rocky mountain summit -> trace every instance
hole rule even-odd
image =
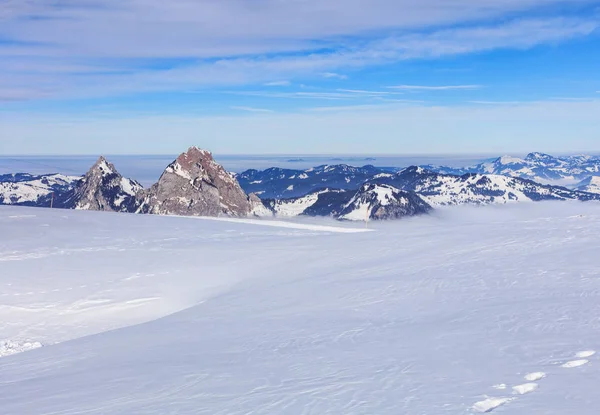
[[[107,161],[104,157],[100,157],[97,161],[77,184],[72,192],[68,193],[64,199],[60,201],[61,207],[85,210],[89,210],[123,212],[130,212],[135,211],[138,203],[137,198],[138,192],[142,191],[142,186],[137,182],[133,180],[125,178],[116,170],[115,166]]]
[[[228,216],[241,217],[248,216],[253,210],[254,206],[235,178],[216,162],[210,152],[196,147],[191,147],[166,168],[159,181],[141,195],[141,199],[137,212],[154,214],[192,216]]]

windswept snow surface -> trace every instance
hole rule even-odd
[[[297,227],[259,226],[262,221],[193,220],[185,218],[7,207],[0,207],[0,344],[45,346],[0,358],[0,413],[5,414],[332,414],[378,414],[437,415],[485,412],[535,415],[596,414],[600,362],[595,353],[600,343],[600,267],[596,256],[600,240],[600,204],[562,202],[479,208],[469,207],[442,209],[432,216],[372,224],[373,232],[343,233],[326,221]]]

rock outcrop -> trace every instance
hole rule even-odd
[[[210,152],[196,147],[191,147],[168,166],[156,184],[142,194],[137,212],[142,213],[169,215],[196,216],[223,216],[244,217],[249,215],[256,209],[261,209],[251,202],[234,177],[215,161]]]
[[[142,186],[137,182],[133,180],[125,178],[119,174],[113,164],[109,163],[104,157],[100,157],[83,178],[63,201],[61,201],[61,207],[84,210],[108,211],[121,212],[134,212],[137,208],[137,194],[142,190]]]

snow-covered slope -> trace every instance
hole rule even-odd
[[[600,176],[593,176],[586,179],[581,182],[576,186],[576,190],[596,194],[600,194]]]
[[[457,168],[429,166],[422,166],[427,169],[446,174],[462,175],[469,173],[503,175],[528,179],[540,182],[567,181],[580,180],[591,175],[600,175],[600,157],[584,155],[561,157],[557,157],[534,151],[523,158],[504,156],[484,162],[473,167]]]
[[[0,175],[0,204],[13,205],[40,206],[50,206],[53,192],[56,199],[60,199],[61,195],[71,189],[82,178],[77,176],[67,176],[59,174],[52,174],[39,176],[35,176],[28,174]]]
[[[0,274],[0,337],[14,345],[39,342],[45,347],[0,358],[0,406],[2,414],[192,414],[196,415],[287,414],[352,415],[385,414],[453,415],[490,411],[495,414],[595,415],[600,361],[594,351],[600,350],[600,281],[597,277],[597,251],[600,222],[600,205],[568,202],[443,210],[436,215],[371,226],[374,232],[351,234],[258,226],[229,220],[222,222],[144,215],[108,215],[104,213],[1,207]]]
[[[398,219],[404,217],[429,213],[432,207],[414,192],[401,191],[389,185],[365,184],[359,190],[345,206],[339,214],[338,218],[343,220],[364,221],[371,219],[381,220],[384,219]]]
[[[272,211],[275,216],[284,217],[293,217],[302,215],[309,216],[326,216],[342,220],[365,221],[371,219],[379,220],[386,219],[398,219],[403,217],[427,213],[432,209],[424,200],[412,192],[401,191],[387,185],[366,184],[356,191],[337,189],[322,189],[314,191],[304,196],[296,198],[273,200],[265,200],[266,206]]]
[[[337,165],[324,165],[304,170],[297,170],[277,168],[270,168],[262,171],[250,169],[235,176],[244,190],[249,193],[254,192],[264,199],[289,199],[303,196],[326,187],[330,188],[356,190],[368,180],[379,174],[394,173],[395,169],[380,168],[369,165],[361,167],[356,167],[343,164]]]
[[[419,167],[411,167],[400,172],[395,175],[375,180],[374,182],[392,185],[398,189],[416,192],[433,206],[469,204],[486,204],[551,200],[568,200],[572,199],[581,201],[600,200],[599,196],[594,194],[570,190],[562,187],[539,184],[529,180],[513,177],[491,174],[467,174],[460,176],[436,173]]]
[[[277,216],[284,217],[292,217],[301,215],[316,216],[327,216],[336,217],[355,192],[346,190],[325,188],[313,191],[304,196],[294,198],[265,200],[264,202],[269,209]]]

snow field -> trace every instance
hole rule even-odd
[[[444,209],[429,217],[413,218],[393,223],[372,223],[372,232],[355,233],[261,226],[251,223],[16,208],[0,209],[0,295],[0,339],[43,344],[42,348],[0,358],[0,407],[6,414],[167,414],[410,414],[433,415],[481,413],[549,415],[595,414],[599,369],[594,352],[600,346],[600,277],[596,254],[600,232],[600,209],[596,204],[542,203],[499,207]]]

